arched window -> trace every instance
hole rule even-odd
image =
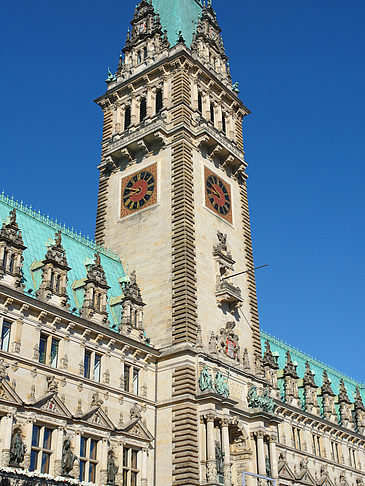
[[[3,262],[2,261],[4,270],[6,270],[8,257],[8,253],[7,249],[4,249]]]
[[[127,130],[131,123],[131,107],[129,106],[127,106],[125,110],[124,123],[124,130]]]
[[[54,283],[54,272],[55,271],[51,270],[50,279],[50,288],[53,289]]]
[[[60,279],[61,279],[60,275],[57,275],[56,280],[55,292],[58,293],[60,292]]]
[[[161,89],[156,92],[156,107],[155,105],[156,110],[156,114],[160,112],[162,110],[163,106],[163,94]]]
[[[210,119],[213,124],[214,124],[215,120],[214,106],[212,102],[210,105]]]
[[[202,98],[201,93],[198,93],[198,110],[202,115]]]
[[[141,122],[146,118],[147,110],[147,106],[146,99],[144,98],[142,98],[140,102],[140,122]]]

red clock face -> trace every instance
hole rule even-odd
[[[205,194],[206,206],[214,211],[226,220],[232,223],[231,193],[230,186],[219,177],[208,169],[205,167]]]
[[[156,190],[157,173],[156,164],[140,171],[122,180],[122,198],[121,217],[131,214],[143,208],[155,203],[157,199]]]

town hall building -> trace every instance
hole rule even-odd
[[[244,156],[242,122],[250,112],[239,97],[238,83],[232,84],[228,60],[216,14],[209,0],[141,0],[135,9],[116,73],[108,73],[106,92],[95,100],[104,115],[95,241],[90,240],[2,194],[0,200],[0,485],[87,484],[129,486],[254,486],[258,485],[365,486],[365,386],[260,330],[247,192],[247,166]]]

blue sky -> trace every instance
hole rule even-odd
[[[213,4],[221,25],[234,81],[240,81],[241,99],[253,113],[245,119],[245,147],[249,178],[249,189],[255,260],[257,265],[268,263],[270,267],[256,272],[261,323],[264,329],[317,358],[364,382],[364,280],[365,274],[364,249],[364,175],[365,49],[363,22],[365,7],[364,1],[310,0],[303,2],[263,0],[230,1],[215,0]],[[3,3],[0,23],[1,99],[0,126],[2,178],[0,186],[8,193],[87,235],[93,235],[95,219],[102,118],[101,110],[91,101],[104,92],[108,65],[114,71],[135,4],[130,0],[106,3],[93,0],[69,1],[21,0]]]

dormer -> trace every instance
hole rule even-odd
[[[118,69],[116,75],[116,79],[122,76],[127,77],[131,75],[142,66],[147,66],[148,61],[154,60],[163,50],[168,49],[170,45],[167,39],[167,33],[162,31],[162,28],[159,15],[155,11],[152,3],[146,0],[142,0],[136,8],[131,24],[132,28],[128,32],[125,46],[122,50],[124,57],[121,55]],[[114,81],[113,77],[110,81]]]
[[[16,211],[14,208],[9,214],[8,220],[4,222],[0,232],[0,273],[1,283],[22,291],[23,287],[22,281],[23,279],[22,271],[23,257],[23,252],[26,248],[23,243],[22,235],[16,220]]]
[[[68,279],[67,274],[70,269],[67,262],[66,253],[62,245],[61,230],[55,234],[55,239],[49,243],[45,257],[43,261],[41,283],[39,288],[36,292],[37,298],[43,301],[48,301],[53,304],[63,307],[68,307],[68,302],[69,298],[67,292]]]
[[[104,270],[101,264],[100,254],[98,252],[94,257],[94,262],[87,267],[87,275],[84,287],[84,301],[80,313],[83,318],[88,319],[99,324],[106,325],[108,324],[107,302],[108,298],[107,294],[110,287],[108,286]]]
[[[142,298],[141,291],[137,283],[136,272],[131,271],[129,282],[125,284],[123,291],[124,295],[121,302],[123,307],[122,328],[123,332],[130,333],[133,329],[137,330],[140,335],[143,336],[143,308],[145,305]]]
[[[196,54],[201,62],[210,70],[213,70],[219,79],[225,84],[231,85],[231,78],[229,66],[223,43],[221,32],[222,32],[218,24],[216,14],[209,2],[207,5],[202,7],[202,14],[197,24],[196,31],[193,36],[193,40],[191,47],[192,52]]]

